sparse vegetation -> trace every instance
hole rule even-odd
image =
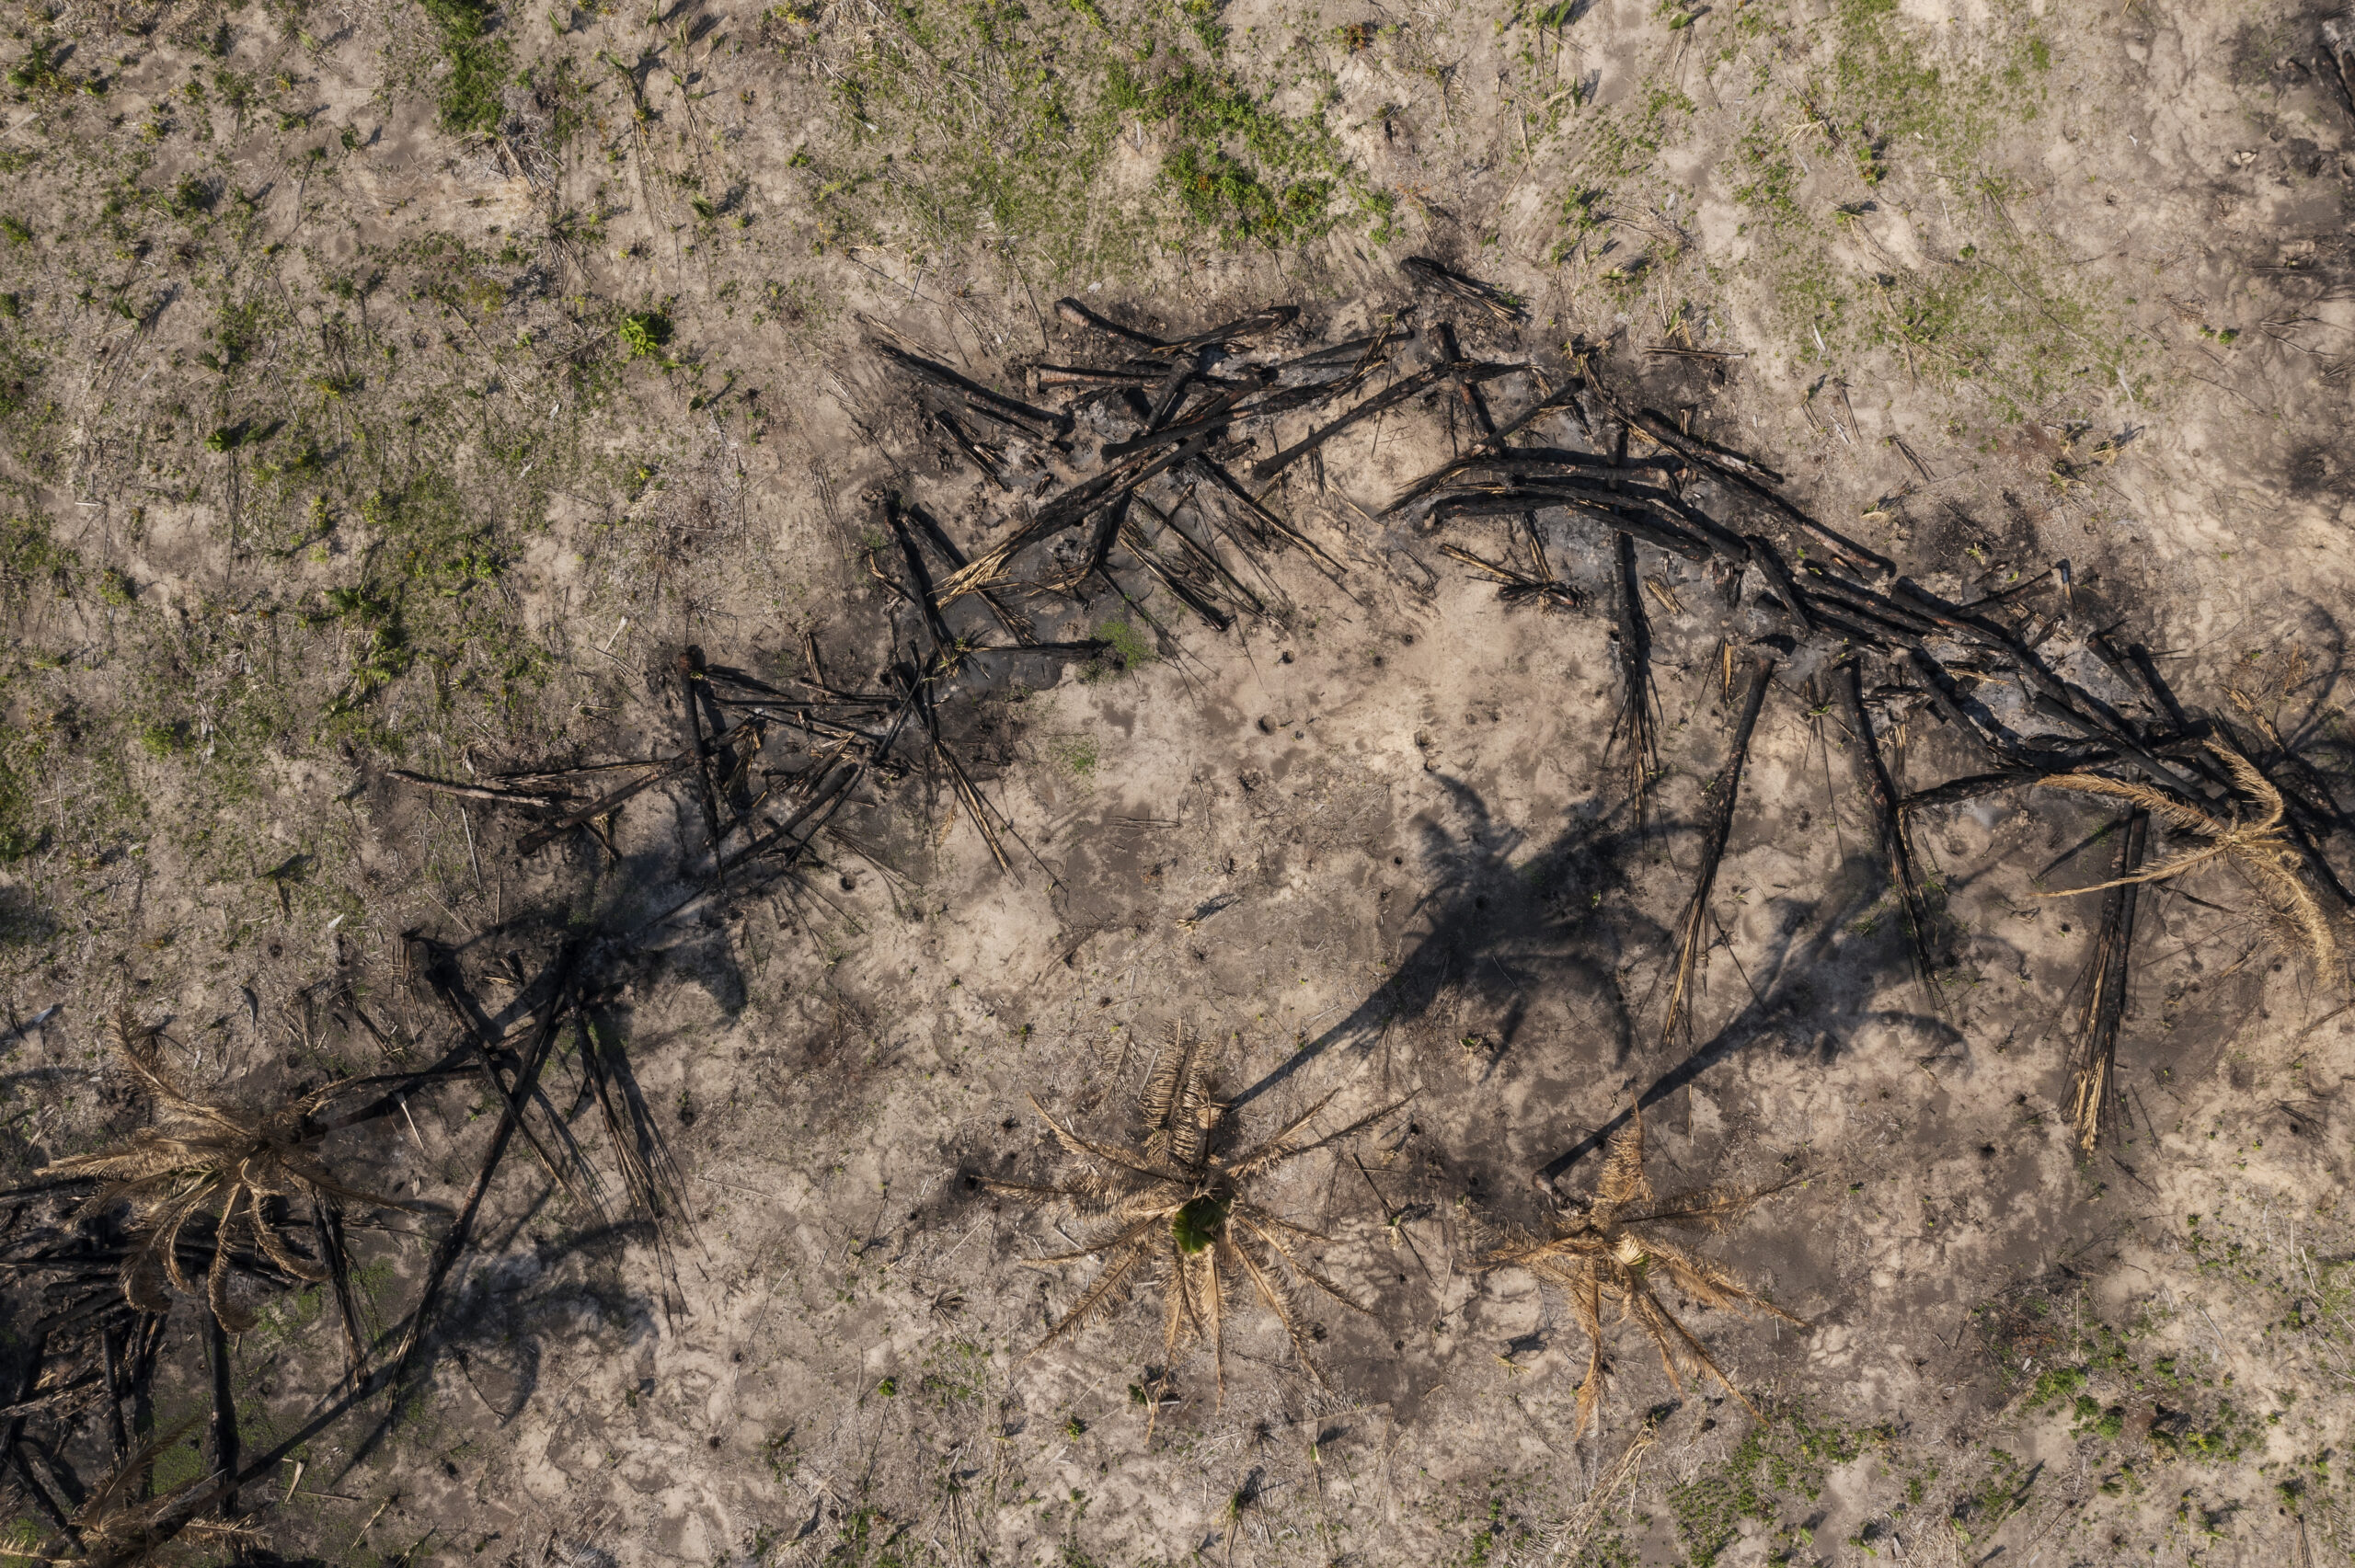
[[[1114,620],[1103,624],[1098,629],[1098,635],[1110,646],[1112,657],[1123,670],[1133,670],[1155,660],[1156,655],[1152,646],[1132,623],[1124,620]]]
[[[1336,197],[1353,189],[1361,201],[1368,196],[1328,129],[1314,120],[1295,120],[1270,109],[1223,71],[1189,63],[1155,79],[1114,63],[1109,81],[1108,100],[1118,111],[1162,123],[1173,141],[1162,163],[1162,175],[1189,221],[1232,240],[1278,246],[1298,243],[1327,231],[1339,215],[1332,209]]]

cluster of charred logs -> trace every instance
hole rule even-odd
[[[1944,597],[1789,498],[1776,472],[1647,402],[1580,343],[1559,357],[1520,353],[1524,314],[1511,296],[1421,258],[1404,265],[1410,295],[1338,341],[1310,341],[1293,307],[1269,307],[1203,332],[1166,338],[1063,299],[1056,312],[1080,342],[1100,351],[1024,367],[1019,389],[987,386],[879,327],[876,350],[909,381],[925,419],[998,498],[1004,521],[971,558],[936,539],[945,575],[935,580],[912,543],[899,589],[945,651],[948,606],[979,594],[1006,628],[1026,634],[1039,604],[1071,605],[1100,591],[1150,614],[1155,587],[1221,631],[1241,616],[1284,613],[1269,557],[1295,549],[1335,579],[1390,542],[1427,541],[1496,587],[1503,602],[1610,616],[1622,688],[1614,739],[1631,807],[1640,815],[1659,768],[1652,626],[1640,593],[1648,557],[1673,556],[1704,567],[1723,591],[1711,635],[1734,717],[1729,752],[1706,797],[1700,863],[1668,978],[1663,1035],[1686,1035],[1716,875],[1729,840],[1749,745],[1770,692],[1790,690],[1844,730],[1923,995],[1939,1010],[1933,905],[1908,832],[1913,817],[1997,791],[2043,784],[2107,796],[2123,807],[2074,1048],[2081,1133],[2090,1148],[2102,1125],[2140,889],[2208,855],[2223,854],[2257,886],[2263,919],[2335,979],[2338,928],[2350,901],[2322,847],[2349,826],[2323,781],[2261,724],[2253,738],[2182,706],[2146,650],[2082,607],[2066,562],[1977,597]],[[1394,417],[1444,418],[1453,453],[1368,513],[1342,497],[1370,531],[1322,543],[1286,502],[1304,470],[1325,490],[1322,464],[1336,439]],[[1890,730],[1919,713],[1984,757],[1984,769],[1901,795],[1885,759]],[[2144,864],[2153,802],[2173,828],[2208,848],[2164,864]],[[1490,350],[1467,352],[1456,323]]]
[[[899,489],[874,490],[866,566],[890,604],[873,677],[839,677],[808,640],[796,675],[764,678],[685,648],[666,670],[677,734],[649,755],[454,780],[391,770],[396,784],[508,816],[514,853],[625,856],[616,818],[649,791],[683,792],[703,830],[686,861],[635,879],[665,892],[607,930],[549,939],[546,971],[488,1010],[463,974],[492,933],[447,947],[414,933],[407,950],[447,1017],[422,1066],[336,1084],[264,1116],[206,1104],[160,1080],[151,1038],[126,1021],[123,1041],[175,1131],[13,1192],[0,1268],[36,1299],[9,1366],[0,1461],[58,1534],[49,1555],[128,1562],[191,1528],[235,1537],[239,1505],[308,1437],[418,1372],[497,1176],[517,1146],[576,1199],[661,1232],[672,1209],[670,1163],[599,1007],[618,963],[688,915],[803,881],[866,784],[925,773],[1007,870],[1019,841],[956,751],[942,708],[959,682],[1001,680],[1022,663],[1108,658],[1101,614],[1136,618],[1172,646],[1177,605],[1217,632],[1292,612],[1278,558],[1294,554],[1343,588],[1390,546],[1430,543],[1518,605],[1609,617],[1622,689],[1614,741],[1630,808],[1640,814],[1660,765],[1644,572],[1663,555],[1705,567],[1718,590],[1709,668],[1722,668],[1731,738],[1700,823],[1701,859],[1667,977],[1664,1036],[1689,1034],[1716,875],[1736,819],[1742,768],[1769,696],[1790,692],[1844,727],[1922,990],[1937,1008],[1936,911],[1910,848],[1910,818],[1991,792],[2066,779],[2122,807],[2074,1053],[2088,1143],[2108,1093],[2153,816],[2347,903],[2321,846],[2348,825],[2323,784],[2271,737],[2265,748],[2180,706],[2142,647],[2085,624],[2064,567],[1975,600],[1939,596],[1792,501],[1765,464],[1703,438],[1619,381],[1602,352],[1520,353],[1522,307],[1502,292],[1418,258],[1398,301],[1339,340],[1313,341],[1292,305],[1168,338],[1061,301],[1070,349],[992,384],[879,326],[871,349],[909,388],[947,463],[971,465],[996,518],[968,544]],[[344,1184],[320,1162],[331,1132],[408,1116],[408,1098],[455,1079],[480,1082],[500,1116],[460,1208],[416,1222],[439,1230],[422,1285],[389,1327],[354,1302],[347,1230],[393,1224],[419,1206]],[[241,1442],[226,1339],[254,1299],[313,1288],[335,1297],[346,1370],[304,1420],[258,1455]],[[1352,531],[1299,521],[1339,439],[1394,418],[1444,423],[1453,453],[1389,498]],[[158,1489],[156,1388],[201,1380],[166,1367],[177,1344],[213,1391],[203,1474]],[[1919,712],[1984,755],[1983,770],[1901,795],[1883,760],[1889,728]],[[574,1140],[572,1119],[593,1104],[603,1130],[602,1164]],[[570,1060],[573,1110],[558,1110],[550,1069]]]

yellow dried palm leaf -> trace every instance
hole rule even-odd
[[[1609,1141],[1596,1191],[1595,1224],[1606,1227],[1619,1211],[1633,1205],[1649,1202],[1653,1194],[1644,1172],[1645,1151],[1644,1132],[1640,1103],[1631,1102],[1628,1121]]]
[[[2154,786],[2082,773],[2056,775],[2039,782],[2047,786],[2115,799],[2143,808],[2177,830],[2208,841],[2123,876],[2062,893],[2039,893],[2039,897],[2059,897],[2169,880],[2215,859],[2227,859],[2254,880],[2290,934],[2285,945],[2302,947],[2321,975],[2335,975],[2340,963],[2337,926],[2298,873],[2303,859],[2281,826],[2287,807],[2280,791],[2244,755],[2221,740],[2210,739],[2206,749],[2223,763],[2237,790],[2258,808],[2256,818],[2223,817]]]

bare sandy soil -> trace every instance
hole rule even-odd
[[[1225,524],[1223,629],[1140,564],[1068,592],[1000,594],[1063,651],[972,656],[791,863],[748,859],[722,890],[705,799],[683,773],[527,852],[535,821],[493,778],[672,754],[750,709],[682,702],[677,657],[718,670],[706,691],[893,692],[932,647],[885,489],[968,556],[1001,540],[1140,422],[1113,398],[1076,399],[1052,366],[1120,364],[1063,297],[1162,339],[1273,305],[1300,315],[1230,357],[1266,360],[1404,326],[1366,392],[1463,352],[1508,421],[1576,375],[1594,395],[1516,440],[1611,456],[1603,393],[1774,471],[1772,488],[1947,604],[1986,601],[2018,640],[2137,733],[2217,732],[2283,784],[2312,853],[2296,873],[2336,927],[2351,877],[2347,592],[2355,28],[2309,6],[32,6],[14,20],[0,135],[1,758],[12,1548],[102,1557],[80,1509],[144,1430],[144,1487],[220,1471],[232,1409],[245,1533],[199,1525],[160,1551],[351,1563],[2271,1562],[2350,1557],[2355,1311],[2344,966],[2315,961],[2223,856],[2138,891],[2108,1126],[2089,1150],[2074,1122],[2114,803],[2018,783],[1906,812],[1929,974],[1880,845],[1837,640],[1777,634],[1757,569],[1638,545],[1633,578],[1651,641],[1659,771],[1629,788],[1621,578],[1607,531],[1562,511],[1542,523],[1557,600],[1501,598],[1451,546],[1515,562],[1511,520],[1386,512],[1478,438],[1450,382],[1249,488],[1302,544]],[[355,1186],[428,1207],[349,1207],[359,1398],[339,1308],[249,1246],[236,1299],[258,1315],[210,1352],[201,1277],[134,1313],[109,1271],[121,1224],[43,1185],[57,1159],[116,1146],[160,1114],[118,1047],[159,1028],[161,1059],[195,1098],[262,1107],[348,1075],[414,1073],[469,1041],[503,1043],[324,1140]],[[1299,1288],[1315,1373],[1246,1284],[1205,1345],[1166,1354],[1157,1286],[1039,1348],[1099,1277],[1094,1227],[1000,1185],[1068,1180],[1049,1119],[1127,1147],[1150,1066],[1178,1031],[1217,1052],[1215,1087],[1242,1141],[1398,1107],[1349,1139],[1284,1162],[1252,1200],[1320,1237],[1314,1265],[1372,1310]],[[1776,1187],[1723,1234],[1690,1240],[1804,1322],[1706,1309],[1630,1265],[1767,1420],[1720,1382],[1677,1387],[1637,1324],[1604,1313],[1609,1397],[1577,1432],[1588,1346],[1573,1296],[1486,1255],[1569,1221],[1643,1104],[1652,1181]],[[1860,685],[1899,796],[1988,770],[1904,658],[1868,652]],[[879,345],[936,360],[1002,397],[1078,412],[1064,451],[971,420],[1003,459],[985,478]],[[1752,658],[1775,657],[1671,1028],[1678,956]],[[711,808],[775,822],[828,744],[779,725]],[[1689,499],[1823,561],[1823,540],[1692,468]],[[557,995],[544,1101],[512,1140],[501,1096]],[[421,1326],[415,1311],[494,1138],[511,1144]],[[1199,473],[1140,493],[1202,527],[1243,510]],[[1237,474],[1345,406],[1282,416],[1223,455]],[[1424,256],[1518,303],[1517,320],[1400,269]],[[2021,735],[2027,689],[1994,677],[1970,700]],[[953,607],[968,642],[1013,640],[972,594]]]

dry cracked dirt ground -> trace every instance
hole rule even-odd
[[[2069,893],[2208,840],[2026,777],[2117,731],[2167,751],[2085,765],[2180,778],[2225,737],[2290,795],[2286,862],[2332,936],[2355,873],[2347,700],[2355,22],[2313,4],[1594,0],[1509,8],[1198,0],[789,0],[781,6],[35,0],[10,14],[0,148],[1,999],[6,1006],[6,1550],[52,1560],[620,1563],[2315,1563],[2355,1556],[2348,979],[2246,853],[2118,893]],[[1788,634],[1766,562],[1616,542],[1594,509],[1427,520],[1390,498],[1481,439],[1471,401],[1442,374],[1261,486],[1247,472],[1362,396],[1461,355],[1499,420],[1574,390],[1511,441],[1628,464],[1821,584],[1828,530],[1946,607],[1970,604],[2107,716],[2074,732],[1982,647]],[[1167,1350],[1155,1282],[1038,1348],[1101,1278],[1104,1221],[1023,1194],[1134,1146],[1149,1069],[1180,1033],[1212,1053],[1231,1150],[1323,1104],[1303,1141],[1396,1107],[1247,1186],[1350,1309],[1273,1257],[1300,1342],[1260,1302],[1218,1194],[1132,1231],[1186,1269],[1227,1257],[1223,1337]],[[1396,333],[1331,403],[1218,432],[1114,518],[1158,540],[1085,571],[1094,516],[931,632],[932,587],[1109,461],[1169,383],[1069,379],[1140,354],[1085,313],[1174,340],[1281,303],[1300,314],[1195,359],[1194,397],[1243,396],[1248,364]],[[1723,1233],[1678,1241],[1803,1322],[1703,1307],[1654,1240],[1608,1253],[1726,1372],[1671,1382],[1639,1324],[1603,1303],[1609,1391],[1583,1433],[1580,1296],[1488,1254],[1580,1220],[1636,1101],[1655,1184],[1776,1189]],[[2004,766],[2015,776],[1902,808],[1917,899],[1891,877],[1867,737],[1900,797]],[[53,1164],[130,1147],[154,1183],[134,1206]],[[1648,658],[1654,763],[1629,737],[1626,653],[1640,613]],[[2116,1033],[2100,1137],[2081,1139],[2074,1070]],[[256,1130],[253,1114],[355,1076],[311,1122]],[[701,750],[726,768],[577,770]],[[1745,453],[1784,511],[1710,465]],[[1738,789],[1724,773],[1764,659]],[[1981,717],[2049,761],[1990,752]],[[1498,292],[1451,293],[1414,257]]]

